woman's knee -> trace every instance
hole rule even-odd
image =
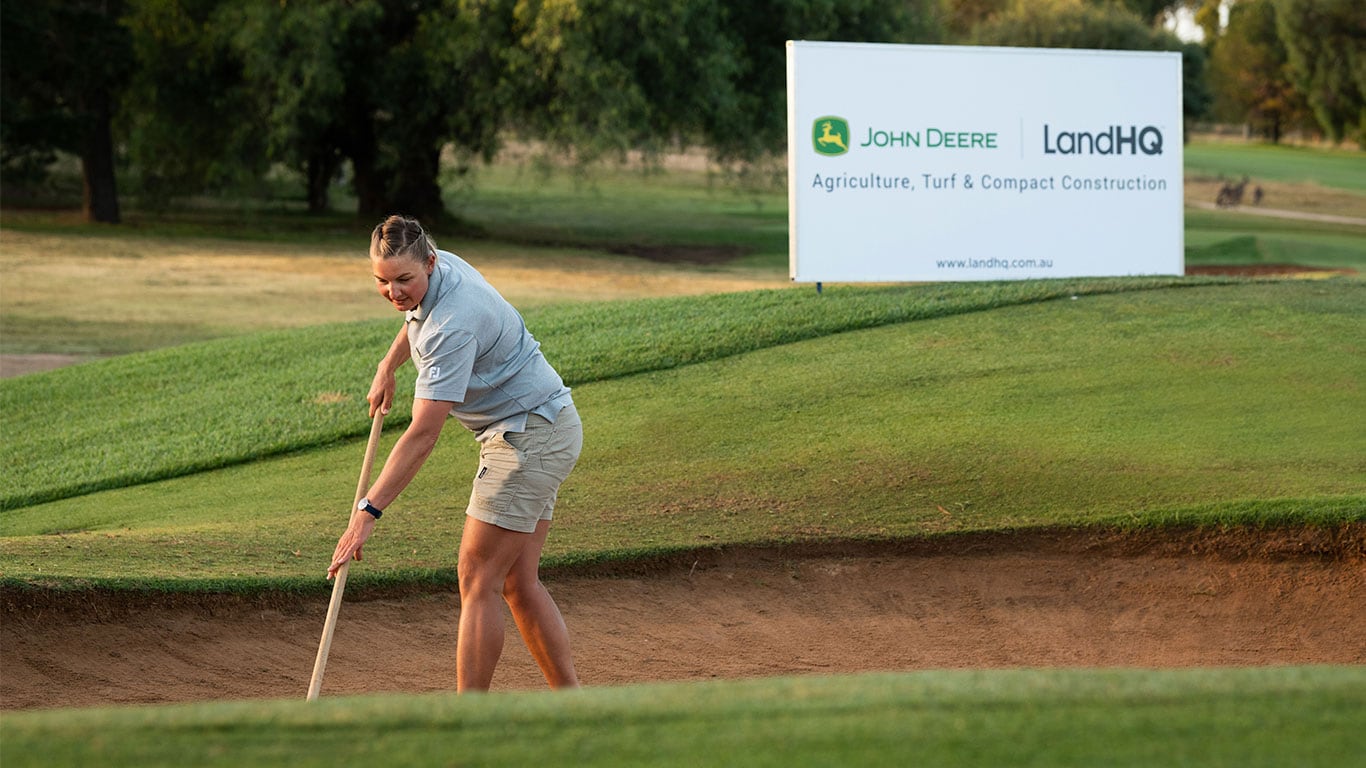
[[[472,554],[462,552],[457,562],[457,573],[460,592],[464,596],[485,593],[501,593],[505,580],[502,575],[495,572],[486,562],[482,562]]]
[[[514,610],[529,606],[537,600],[544,589],[537,575],[521,573],[514,569],[504,580],[502,586],[502,593],[510,608]]]

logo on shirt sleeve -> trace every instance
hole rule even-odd
[[[440,374],[440,366],[433,366],[429,368],[429,379],[434,380],[439,378]]]

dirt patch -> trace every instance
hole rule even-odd
[[[63,354],[0,354],[0,378],[8,378],[32,373],[36,373],[76,364],[90,358],[90,356]]]
[[[961,536],[924,541],[709,550],[611,569],[549,573],[545,577],[570,626],[581,676],[587,685],[938,668],[1084,667],[1166,667],[1366,663],[1366,523],[1333,529],[1199,531],[1126,533],[1061,531]],[[0,708],[11,709],[305,696],[326,610],[326,598],[208,596],[168,598],[5,591],[0,629]],[[453,591],[426,594],[368,593],[349,589],[333,642],[323,694],[453,691],[458,598]],[[544,684],[509,622],[508,642],[494,684],[497,689],[538,689]]]

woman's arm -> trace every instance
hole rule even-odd
[[[396,389],[395,372],[412,356],[407,337],[407,326],[406,321],[399,331],[393,343],[378,365],[367,399],[370,405],[369,414],[372,419],[377,411],[387,414],[390,410]]]
[[[412,422],[391,451],[378,478],[366,496],[372,505],[382,510],[391,504],[416,475],[433,449],[454,403],[445,401],[414,399]],[[376,520],[371,514],[363,510],[352,510],[349,525],[337,544],[328,572],[329,580],[349,559],[362,560],[361,549],[373,531]]]
[[[367,497],[373,505],[381,509],[387,508],[413,479],[435,446],[454,403],[445,401],[414,399],[412,421],[389,455],[378,478],[369,490]]]

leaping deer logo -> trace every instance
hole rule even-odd
[[[842,118],[831,116],[824,116],[816,119],[813,125],[813,147],[820,154],[832,156],[844,154],[848,151],[849,125],[847,121]]]

